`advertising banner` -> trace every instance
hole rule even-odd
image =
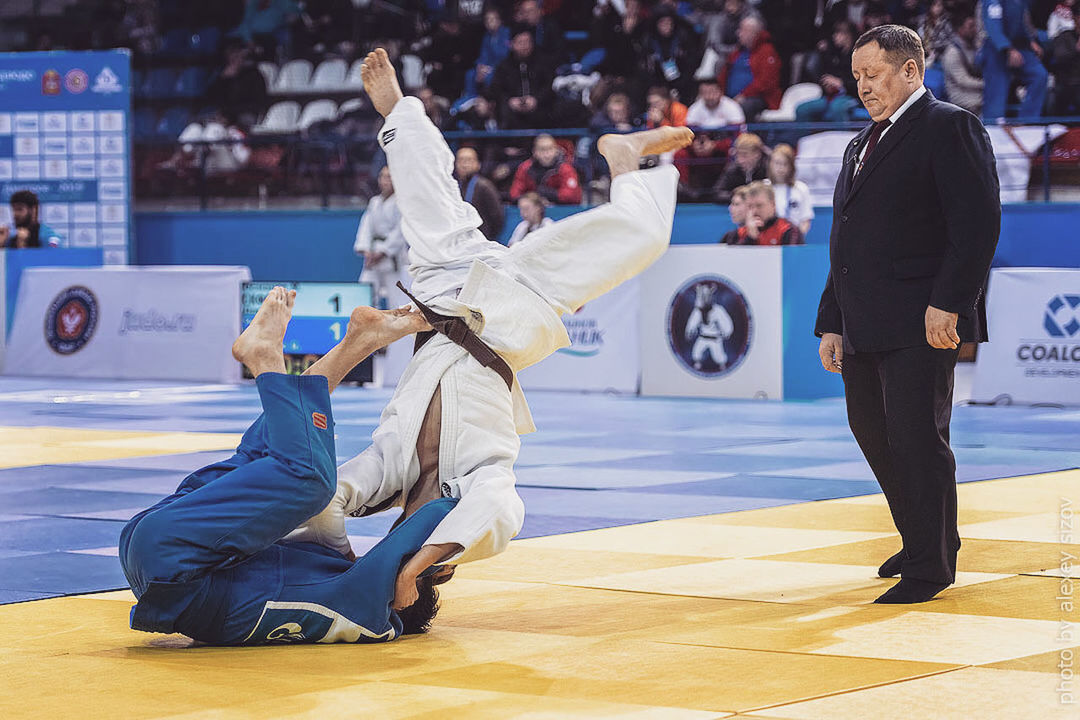
[[[39,221],[54,231],[60,247],[103,248],[105,264],[128,263],[130,220],[130,137],[131,79],[129,50],[112,51],[0,53],[0,225],[12,224],[8,201],[12,193],[25,189],[36,193],[40,202]]]
[[[782,399],[782,248],[695,246],[674,246],[642,276],[640,341],[642,370],[642,395]]]
[[[1007,399],[1014,403],[1043,403],[1080,405],[1080,270],[1032,268],[992,269],[987,300],[989,342],[979,347],[972,395],[976,401],[985,402]]]
[[[240,378],[240,365],[231,356],[231,346],[241,329],[241,284],[251,279],[247,267],[154,267],[32,268],[23,272],[3,373],[17,375],[126,379],[153,379],[236,383]]]
[[[640,369],[638,330],[638,319],[640,290],[639,279],[632,279],[583,307],[576,313],[562,318],[572,342],[571,346],[560,350],[538,364],[524,370],[518,376],[522,389],[637,392]]]

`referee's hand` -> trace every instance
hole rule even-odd
[[[823,368],[829,372],[840,373],[842,370],[843,356],[844,352],[843,347],[843,340],[841,335],[833,333],[824,333],[819,344],[819,355]]]
[[[960,339],[956,330],[958,315],[937,308],[932,306],[928,306],[925,315],[925,321],[926,337],[928,344],[937,349],[956,349],[959,345]]]

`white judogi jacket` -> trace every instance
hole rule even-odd
[[[441,314],[463,317],[472,329],[517,372],[571,343],[560,317],[636,275],[659,257],[668,245],[674,211],[678,173],[670,166],[621,175],[612,183],[612,202],[535,231],[511,249],[489,241],[479,232],[480,218],[474,207],[463,201],[451,174],[453,155],[416,98],[399,100],[379,136],[390,165],[407,240],[414,295]],[[460,499],[425,544],[459,543],[465,550],[446,562],[468,562],[501,553],[523,525],[525,507],[515,490],[513,468],[520,446],[518,435],[535,430],[525,398],[516,380],[510,393],[498,374],[480,364],[445,336],[436,335],[413,357],[383,413],[369,448],[338,468],[338,493],[329,507],[290,536],[348,551],[342,513],[360,515],[389,503],[403,505],[420,472],[415,443],[435,389],[441,386],[442,410],[438,472],[443,494]]]

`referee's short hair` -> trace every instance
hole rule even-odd
[[[853,46],[853,51],[872,42],[876,42],[886,54],[887,58],[895,67],[900,68],[908,59],[915,60],[920,76],[924,74],[925,64],[925,55],[922,42],[918,34],[913,30],[904,26],[893,24],[887,24],[872,28],[861,35]]]

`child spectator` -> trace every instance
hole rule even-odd
[[[768,162],[768,180],[773,189],[776,212],[777,216],[785,219],[796,225],[804,236],[809,232],[811,222],[815,216],[809,189],[805,183],[795,179],[795,156],[793,148],[787,144],[778,144],[773,149]]]
[[[545,216],[546,204],[545,199],[535,192],[526,192],[518,200],[519,211],[523,219],[515,228],[508,242],[509,247],[522,240],[530,233],[545,226],[553,224],[553,221]]]

